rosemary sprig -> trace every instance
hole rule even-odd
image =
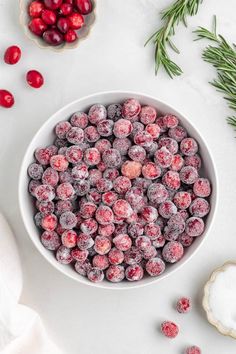
[[[216,68],[217,74],[217,78],[210,82],[216,89],[224,94],[224,99],[227,100],[228,106],[236,112],[236,48],[235,44],[231,45],[228,43],[222,35],[217,35],[216,28],[216,18],[214,15],[213,26],[213,30],[211,31],[203,27],[199,27],[194,33],[196,33],[198,39],[207,39],[215,43],[215,46],[209,45],[204,49],[202,56],[205,61],[211,64]],[[236,116],[232,116],[227,118],[227,122],[236,130]]]
[[[168,44],[175,52],[179,54],[179,51],[174,44],[170,38],[175,34],[175,29],[177,25],[181,22],[187,27],[186,17],[195,15],[198,11],[199,6],[203,0],[176,0],[171,6],[161,12],[162,17],[160,18],[166,23],[150,37],[145,44],[145,46],[151,41],[153,41],[155,46],[155,52],[154,56],[155,64],[155,73],[156,75],[161,65],[171,78],[178,76],[182,74],[182,69],[175,63],[171,60],[166,48]]]

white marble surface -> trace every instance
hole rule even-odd
[[[89,39],[76,50],[58,54],[39,49],[26,39],[18,23],[18,4],[16,0],[0,0],[0,54],[8,45],[19,44],[23,49],[23,58],[17,66],[11,67],[0,61],[0,86],[15,93],[16,103],[12,110],[0,110],[0,172],[0,207],[9,219],[16,234],[24,270],[24,288],[22,300],[40,313],[50,334],[66,354],[147,354],[164,353],[175,354],[182,353],[186,345],[197,344],[202,348],[204,354],[235,354],[236,342],[217,333],[207,322],[201,306],[202,288],[211,271],[226,260],[236,258],[236,241],[235,220],[236,200],[235,196],[236,164],[235,156],[236,148],[235,134],[225,121],[225,117],[230,114],[224,101],[207,82],[214,76],[214,71],[200,57],[204,42],[193,42],[192,30],[198,25],[210,26],[213,13],[217,15],[220,32],[230,40],[235,41],[236,26],[235,19],[236,5],[235,0],[205,0],[197,16],[189,20],[188,30],[180,26],[174,40],[182,54],[173,56],[183,68],[185,75],[172,81],[161,71],[157,78],[153,74],[152,47],[143,48],[144,41],[160,23],[158,13],[169,1],[163,0],[98,0],[97,22]],[[216,163],[220,184],[219,196],[220,202],[215,222],[205,245],[188,264],[172,276],[150,287],[121,292],[106,291],[79,285],[53,269],[36,250],[27,235],[19,214],[17,195],[18,176],[21,160],[27,145],[36,131],[51,114],[67,103],[77,98],[94,92],[112,89],[134,90],[154,95],[168,102],[184,113],[197,126],[208,143]],[[39,69],[45,76],[46,84],[41,90],[35,91],[25,85],[24,78],[25,71],[32,68]],[[180,336],[172,341],[162,337],[158,330],[159,324],[164,319],[176,320],[181,326]],[[193,298],[194,306],[192,313],[186,316],[178,315],[173,309],[173,302],[180,295],[188,295]]]

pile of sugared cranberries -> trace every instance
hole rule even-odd
[[[93,8],[91,0],[38,0],[30,2],[28,9],[28,12],[31,19],[28,25],[29,29],[34,35],[42,37],[43,40],[50,45],[57,46],[65,42],[72,43],[78,39],[78,35],[77,31],[81,29],[84,25],[84,16],[92,12]]]
[[[198,145],[195,139],[189,137],[185,128],[179,125],[179,119],[172,115],[158,116],[155,107],[143,106],[134,98],[126,100],[123,104],[111,104],[107,108],[100,104],[93,105],[88,112],[76,112],[69,119],[58,123],[55,128],[56,139],[53,145],[36,149],[35,154],[36,161],[29,166],[28,171],[30,178],[29,191],[36,200],[35,224],[41,228],[41,241],[46,248],[54,252],[58,262],[65,264],[73,263],[76,271],[93,282],[101,282],[105,276],[108,281],[119,282],[125,279],[129,281],[137,281],[142,279],[144,275],[153,277],[161,275],[165,271],[166,265],[176,263],[183,257],[185,248],[191,245],[195,238],[204,234],[205,219],[211,208],[207,199],[211,193],[211,186],[209,180],[201,175],[201,159],[198,153]]]

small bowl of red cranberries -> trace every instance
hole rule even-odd
[[[205,239],[213,220],[217,202],[217,182],[214,164],[208,149],[202,137],[187,119],[171,107],[152,97],[133,93],[111,92],[98,94],[86,97],[70,104],[52,116],[37,133],[28,148],[21,169],[19,188],[20,207],[25,225],[33,242],[46,259],[63,273],[80,282],[107,288],[129,288],[145,285],[159,280],[172,273],[191,258]]]
[[[95,21],[95,0],[20,0],[20,21],[28,38],[32,40],[41,48],[47,48],[52,49],[55,51],[60,51],[63,49],[71,49],[77,47],[80,41],[88,37],[90,30]]]

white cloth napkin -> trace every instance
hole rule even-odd
[[[20,261],[14,236],[5,218],[0,213],[0,353],[3,354],[63,354],[62,353],[49,338],[38,314],[34,311],[26,306],[22,305],[18,303],[22,289],[23,279]]]

